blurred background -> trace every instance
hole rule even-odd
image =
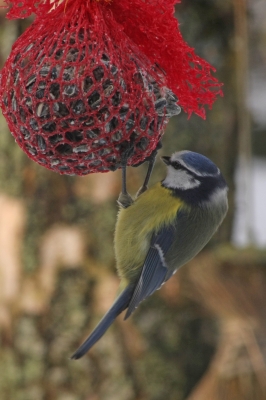
[[[60,176],[33,163],[15,143],[2,116],[0,115],[0,390],[2,400],[262,400],[266,397],[266,190],[265,182],[266,170],[266,0],[196,0],[184,0],[175,8],[183,36],[199,55],[215,66],[217,78],[224,83],[224,98],[218,98],[205,121],[194,115],[189,119],[184,113],[170,119],[160,154],[169,155],[176,150],[187,149],[206,154],[220,167],[230,187],[229,197],[230,209],[225,221],[211,242],[203,251],[139,308],[130,320],[119,319],[88,355],[79,361],[71,361],[69,357],[113,302],[119,283],[115,269],[113,238],[117,209],[116,200],[120,190],[120,171],[81,177]],[[4,64],[13,43],[30,23],[32,19],[11,21],[5,19],[6,9],[0,9],[0,68]],[[146,165],[128,169],[129,190],[133,195],[140,186],[146,169]],[[158,159],[151,182],[164,178],[165,168]]]

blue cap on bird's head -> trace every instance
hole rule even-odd
[[[219,168],[209,159],[205,156],[201,154],[194,152],[185,150],[185,151],[176,152],[170,157],[168,165],[172,165],[179,164],[192,172],[197,175],[202,176],[215,176],[220,174]]]
[[[194,152],[184,151],[181,156],[182,159],[186,165],[194,168],[194,169],[202,174],[207,175],[216,175],[220,173],[220,172],[217,166],[209,159],[203,155]]]

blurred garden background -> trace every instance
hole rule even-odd
[[[121,171],[83,177],[61,176],[34,163],[20,149],[9,132],[4,117],[0,116],[0,400],[266,400],[266,124],[266,0],[184,0],[175,7],[183,37],[195,51],[217,69],[216,76],[223,84],[224,97],[218,98],[205,121],[194,115],[189,120],[184,112],[169,121],[160,155],[168,155],[178,150],[187,149],[206,154],[220,167],[230,187],[229,196],[230,210],[222,226],[211,242],[194,260],[184,267],[159,291],[143,303],[127,322],[121,317],[87,355],[79,361],[71,361],[69,357],[113,302],[119,283],[115,269],[113,238],[117,209],[116,200],[120,191]],[[13,43],[33,20],[5,20],[6,9],[0,8],[0,68],[4,64]],[[141,185],[147,165],[128,169],[129,190],[133,195]],[[151,181],[155,182],[164,177],[165,168],[159,157]]]

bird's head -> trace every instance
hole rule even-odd
[[[225,181],[218,167],[210,160],[201,154],[189,151],[181,151],[173,154],[169,157],[162,157],[163,162],[167,165],[167,177],[162,181],[162,185],[167,188],[172,190],[176,195],[191,203],[195,203],[208,202],[214,196],[219,197],[226,196],[227,186]]]

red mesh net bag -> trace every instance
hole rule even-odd
[[[1,73],[0,88],[0,105],[9,125],[10,130],[20,147],[37,163],[62,174],[72,174],[77,175],[114,170],[120,167],[122,158],[127,155],[127,165],[136,165],[146,159],[156,147],[164,131],[165,125],[170,117],[181,112],[176,98],[188,113],[195,112],[204,117],[203,104],[211,105],[221,87],[210,73],[211,67],[201,59],[200,69],[195,62],[199,60],[183,41],[177,27],[177,23],[173,16],[173,1],[161,0],[145,3],[141,1],[98,1],[69,0],[60,4],[47,2],[37,4],[32,0],[22,2],[15,0],[8,14],[9,18],[25,17],[34,12],[38,15],[34,22],[16,42]],[[168,25],[167,18],[171,20],[178,44],[173,45],[173,32],[166,32],[164,37],[158,37],[158,33]],[[161,40],[170,42],[165,48]]]

